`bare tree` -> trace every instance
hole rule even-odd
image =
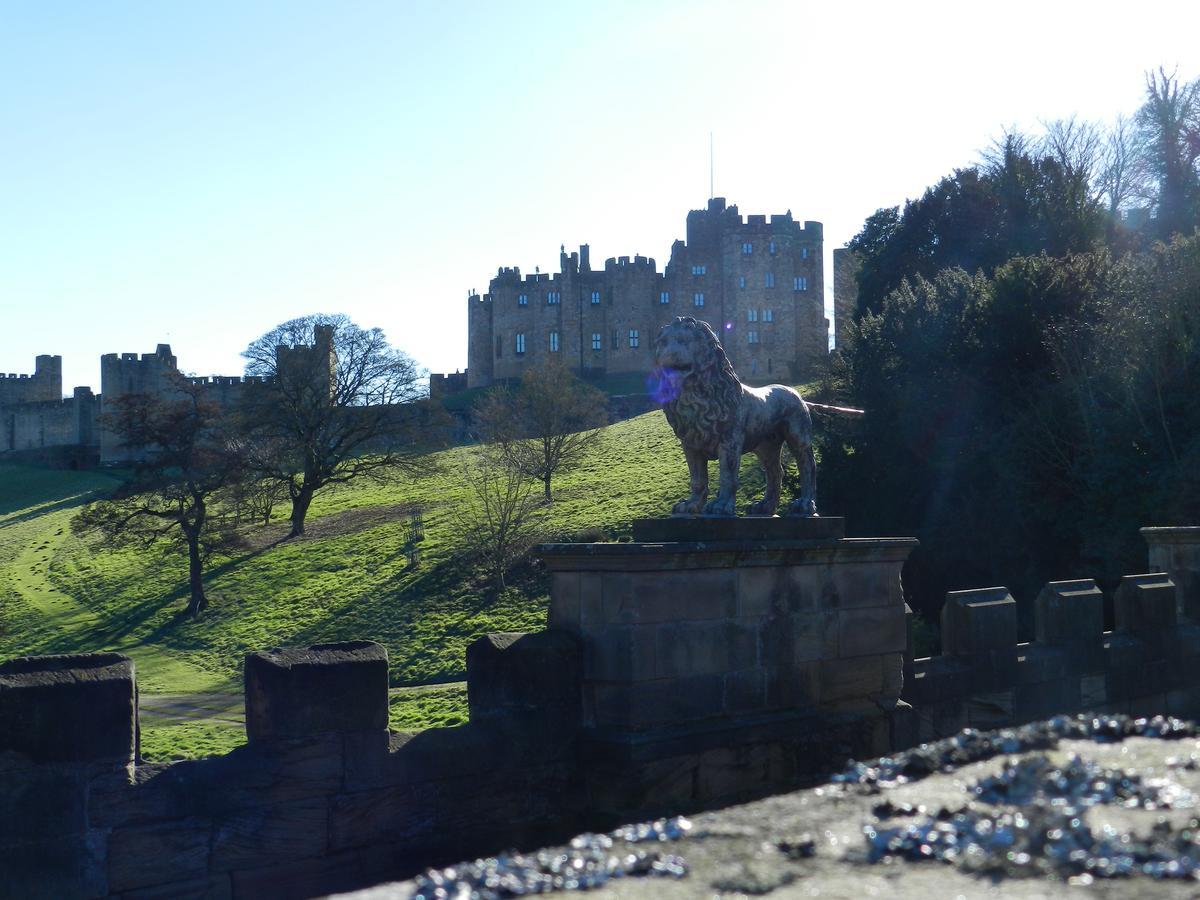
[[[362,329],[344,315],[305,316],[281,324],[251,343],[244,353],[247,375],[264,377],[264,383],[247,390],[241,418],[252,469],[261,477],[286,485],[291,503],[291,537],[304,533],[306,517],[315,492],[328,485],[344,483],[360,477],[384,478],[425,473],[431,465],[426,453],[442,433],[443,414],[427,400],[422,374],[411,357],[391,347],[380,329]]]
[[[509,466],[524,475],[542,481],[544,502],[550,503],[552,475],[573,468],[600,438],[601,428],[608,424],[605,395],[580,380],[561,364],[551,363],[527,370],[518,389],[498,388],[485,395],[474,410],[475,427],[483,440],[494,443]]]
[[[504,590],[507,572],[535,543],[545,507],[534,497],[530,481],[519,471],[514,468],[494,448],[476,450],[463,463],[461,470],[462,483],[467,487],[466,501],[450,508],[450,526],[460,545],[478,557],[497,590]]]
[[[1119,114],[1107,134],[1102,152],[1098,182],[1103,197],[1106,203],[1111,222],[1115,222],[1121,214],[1133,204],[1148,201],[1148,187],[1142,149],[1132,121]]]
[[[1200,157],[1200,80],[1182,84],[1174,71],[1169,74],[1161,68],[1156,72],[1148,72],[1146,78],[1146,100],[1135,116],[1136,127],[1141,141],[1146,166],[1158,183],[1157,207],[1160,236],[1167,237],[1175,233],[1190,231],[1200,213],[1200,171],[1196,168]]]
[[[1039,142],[1041,154],[1053,158],[1069,177],[1079,182],[1086,188],[1091,186],[1095,197],[1100,196],[1099,177],[1101,171],[1104,147],[1104,135],[1096,125],[1073,116],[1042,123],[1045,133]]]
[[[204,388],[177,375],[170,395],[163,397],[140,394],[125,395],[117,399],[105,422],[121,439],[124,446],[138,451],[133,477],[121,485],[110,498],[91,503],[71,522],[75,533],[100,533],[108,547],[136,546],[148,548],[165,540],[183,548],[188,557],[189,613],[196,616],[209,605],[203,586],[203,565],[208,556],[228,539],[212,514],[219,493],[239,478],[243,471],[242,458],[224,430],[220,409],[204,397]]]

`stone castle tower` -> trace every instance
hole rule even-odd
[[[666,269],[660,274],[653,259],[640,256],[606,259],[603,269],[592,269],[588,244],[573,253],[560,252],[560,272],[523,275],[518,268],[501,268],[484,295],[468,295],[468,387],[486,386],[498,380],[517,378],[530,366],[554,358],[583,375],[593,377],[625,373],[648,373],[653,365],[653,340],[659,328],[677,315],[690,315],[708,322],[719,334],[731,361],[744,381],[760,382],[805,378],[821,370],[828,356],[829,323],[824,314],[823,234],[821,222],[794,220],[791,214],[742,216],[722,198],[712,198],[705,209],[688,212],[685,240],[675,240]]]

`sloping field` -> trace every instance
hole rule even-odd
[[[167,552],[113,551],[70,532],[70,520],[87,498],[116,484],[112,476],[0,465],[0,657],[114,649],[134,657],[145,702],[143,743],[145,755],[181,755],[221,748],[232,736],[209,732],[239,728],[241,661],[247,650],[367,637],[387,645],[395,686],[462,681],[467,644],[486,632],[544,628],[547,600],[544,579],[534,570],[522,573],[501,596],[473,577],[454,540],[447,511],[465,498],[461,472],[470,450],[459,447],[437,454],[441,472],[418,482],[359,483],[318,494],[310,515],[309,535],[287,542],[284,522],[246,529],[247,548],[212,562],[206,583],[212,606],[199,621],[182,614],[186,598],[185,559]],[[546,517],[546,536],[561,539],[594,525],[618,535],[635,516],[658,514],[687,490],[683,458],[660,412],[614,425],[581,467],[555,481],[555,500]],[[465,691],[460,683],[433,691],[400,691],[393,697],[393,722],[406,727],[453,723],[465,718]],[[422,508],[425,534],[417,567],[410,567],[403,546],[409,509]],[[179,726],[172,740],[162,742],[157,728]]]
[[[116,483],[111,475],[0,467],[0,657],[114,649],[134,658],[143,695],[143,753],[150,758],[211,752],[241,739],[241,664],[247,650],[364,638],[384,643],[391,658],[393,725],[408,728],[465,721],[465,647],[487,632],[540,630],[546,624],[547,580],[528,566],[500,596],[474,576],[453,536],[448,511],[465,498],[461,469],[471,450],[456,448],[436,454],[441,471],[418,481],[385,484],[362,482],[317,494],[304,538],[286,542],[285,506],[270,525],[246,528],[246,548],[210,563],[206,584],[212,606],[199,621],[185,616],[186,570],[183,556],[158,551],[111,550],[71,533],[69,521],[89,496]],[[627,532],[632,518],[664,514],[687,490],[686,465],[662,413],[654,412],[608,427],[603,439],[579,468],[557,479],[545,523],[546,538],[560,541],[597,526],[612,538]],[[408,511],[418,506],[423,512],[425,534],[417,567],[410,567],[403,545]],[[745,461],[746,493],[761,485],[752,456]]]

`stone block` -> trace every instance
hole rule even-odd
[[[365,888],[397,876],[401,871],[397,862],[401,853],[393,844],[378,848],[361,848],[318,858],[238,870],[231,873],[234,896],[240,898],[304,898],[330,895]],[[418,866],[410,865],[407,871],[416,871]]]
[[[821,699],[821,670],[819,661],[811,661],[768,666],[766,670],[766,700],[768,708],[783,710],[811,709],[817,706]]]
[[[1080,680],[1080,711],[1092,711],[1104,706],[1108,701],[1106,676],[1101,674],[1083,676]]]
[[[245,661],[246,730],[249,740],[258,741],[304,737],[315,733],[386,729],[388,720],[388,664],[386,650],[374,641],[356,641],[290,649],[280,649],[248,654]]]
[[[577,633],[581,627],[582,606],[580,594],[581,576],[579,572],[567,572],[553,572],[551,578],[551,601],[548,613],[548,627],[554,629],[563,629]]]
[[[1200,625],[1200,527],[1154,527],[1142,528],[1141,532],[1148,545],[1149,571],[1166,573],[1176,587],[1176,606],[1181,617]]]
[[[720,619],[733,617],[736,612],[736,572],[732,569],[706,569],[647,573],[641,572],[631,576],[628,597],[622,598],[616,618],[622,622],[654,623]],[[606,612],[610,599],[605,595]]]
[[[587,721],[595,728],[644,730],[649,728],[661,727],[718,716],[722,713],[724,694],[724,676],[720,674],[706,674],[627,684],[596,683],[585,686],[585,699],[589,705]]]
[[[608,625],[590,633],[584,639],[582,645],[583,678],[590,680],[611,681],[631,681],[652,680],[660,671],[657,658],[658,632],[659,626],[651,624],[629,625]]]
[[[579,576],[579,603],[580,607],[579,630],[583,632],[589,632],[608,623],[607,610],[604,603],[604,583],[606,578],[611,576],[599,573],[581,572]]]
[[[822,660],[818,663],[820,674],[820,701],[823,706],[835,706],[854,701],[874,701],[882,695],[885,683],[883,669],[884,655]]]
[[[1016,603],[1005,587],[995,587],[982,589],[948,592],[941,615],[943,654],[973,658],[982,652],[994,651],[1015,653],[1017,628]]]
[[[965,703],[968,726],[982,730],[992,729],[1014,724],[1015,700],[1015,691],[1004,691],[982,692],[972,695]]]
[[[825,578],[822,570],[826,567],[785,565],[745,566],[737,569],[737,615],[745,617],[783,615],[817,609],[821,597],[821,585]]]
[[[254,807],[231,814],[216,822],[212,837],[211,863],[213,870],[226,871],[279,862],[305,860],[324,855],[328,842],[329,800],[325,798],[312,798],[264,807]]]
[[[1038,643],[1031,643],[1017,646],[1017,685],[1033,685],[1066,679],[1073,671],[1077,676],[1080,670],[1073,665],[1074,658],[1066,647]]]
[[[141,888],[202,878],[208,875],[212,829],[210,821],[196,818],[182,818],[172,821],[114,829],[109,838],[108,880],[109,890],[115,893]]]
[[[85,654],[16,658],[0,664],[0,751],[12,751],[38,762],[82,762],[127,765],[134,759],[137,711],[133,660],[116,653]]]
[[[756,667],[725,673],[724,678],[724,691],[722,707],[725,713],[732,715],[760,710],[766,704],[766,670],[760,667]]]
[[[828,608],[844,609],[861,607],[890,606],[903,609],[904,597],[900,578],[901,562],[841,562],[829,568],[828,573],[831,590],[823,591],[822,604]]]
[[[1059,645],[1090,644],[1098,646],[1102,643],[1104,626],[1104,596],[1091,578],[1081,580],[1050,582],[1041,591],[1035,601],[1035,627],[1036,639],[1039,643]]]
[[[1063,676],[1051,681],[1018,685],[1015,690],[1015,720],[1019,722],[1031,721],[1059,714],[1071,714],[1082,710],[1081,676],[1076,675],[1071,677]]]
[[[11,845],[83,834],[87,830],[86,809],[87,786],[81,772],[58,766],[25,766],[13,769],[0,769],[0,795],[3,812],[0,816],[0,845]]]
[[[671,677],[720,673],[758,665],[758,623],[735,620],[687,622],[659,625],[656,629],[656,644],[654,652],[655,674],[659,677]]]
[[[468,702],[472,719],[483,716],[530,712],[552,713],[561,718],[578,717],[580,690],[581,665],[579,639],[566,631],[551,630],[532,634],[513,633],[491,634],[472,642],[467,649]]]
[[[418,842],[423,838],[428,840],[434,826],[437,792],[433,783],[370,790],[336,795],[330,802],[330,849],[334,852],[384,841]]]
[[[843,609],[838,614],[838,629],[837,652],[841,658],[905,651],[907,642],[907,625],[904,605],[889,605],[857,609]]]
[[[904,697],[919,710],[932,705],[961,702],[970,691],[970,667],[968,662],[956,657],[940,656],[922,660],[914,665],[913,678],[904,683]]]
[[[107,872],[105,835],[94,831],[89,833],[50,837],[9,845],[0,844],[0,897],[17,899],[36,898],[48,900],[92,900],[109,894]]]
[[[1174,628],[1177,622],[1175,586],[1164,573],[1123,576],[1114,597],[1116,630],[1141,635],[1163,632]]]
[[[929,742],[954,735],[968,726],[967,705],[963,700],[914,706],[918,721],[917,730],[919,742]]]
[[[838,657],[838,613],[834,611],[814,610],[771,618],[764,623],[761,633],[762,664],[768,668],[787,667],[805,662]]]

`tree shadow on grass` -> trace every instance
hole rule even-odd
[[[102,491],[93,491],[32,508],[6,519],[0,523],[0,530],[56,512],[74,508],[84,505],[94,499]],[[11,504],[0,504],[0,515],[4,515],[16,509],[25,509]]]

